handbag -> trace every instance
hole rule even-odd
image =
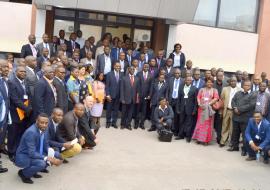
[[[163,129],[159,132],[159,140],[162,142],[171,142],[172,140],[173,133],[169,130]]]
[[[224,108],[224,103],[222,99],[219,99],[219,100],[215,102],[212,106],[213,110],[217,110],[216,111],[221,109]]]

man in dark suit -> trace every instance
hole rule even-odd
[[[63,51],[63,55],[68,56],[66,57],[70,58],[72,57],[72,53],[67,51],[67,47],[66,43],[64,43],[60,44],[60,46],[58,52],[61,51]]]
[[[159,74],[159,70],[157,66],[156,60],[155,59],[151,59],[149,63],[149,72],[152,78],[155,79],[157,78]],[[162,69],[161,67],[160,69]]]
[[[88,40],[90,43],[90,49],[93,54],[92,55],[92,59],[95,59],[96,51],[97,48],[95,44],[95,37],[94,36],[90,36],[88,39]]]
[[[177,112],[180,116],[179,126],[179,130],[177,135],[176,140],[183,139],[186,137],[186,141],[189,142],[191,141],[192,133],[193,121],[196,120],[195,115],[196,117],[197,107],[197,97],[198,91],[196,87],[191,85],[192,81],[192,77],[187,77],[185,80],[185,84],[181,84],[178,97],[177,108]]]
[[[133,57],[133,53],[132,49],[128,49],[126,53],[126,61],[127,61],[129,66],[131,66],[132,62],[135,58]]]
[[[65,81],[65,76],[66,72],[65,68],[61,66],[60,66],[56,68],[55,73],[55,78],[53,80],[53,85],[56,89],[57,99],[56,103],[56,107],[57,107],[63,110],[64,114],[68,112],[68,94],[66,85],[64,79]]]
[[[145,54],[144,53],[140,53],[138,59],[137,57],[138,61],[138,67],[140,72],[143,68],[143,65],[148,62],[145,61]]]
[[[125,51],[122,47],[122,41],[120,40],[119,42],[118,40],[117,47],[113,47],[111,50],[111,55],[113,62],[120,59],[120,54],[121,52],[125,53]]]
[[[158,106],[159,100],[161,97],[165,97],[167,99],[166,97],[168,97],[168,86],[166,82],[165,81],[165,75],[161,75],[163,74],[159,75],[158,80],[154,81],[153,82],[151,86],[150,94],[151,102],[151,115],[152,125],[150,129],[147,130],[150,131],[154,131],[156,130],[156,126],[154,124],[154,116],[155,108]]]
[[[17,167],[24,168],[19,170],[18,174],[24,183],[33,184],[31,177],[38,178],[43,177],[37,173],[46,169],[48,165],[59,165],[63,162],[58,158],[62,158],[58,152],[55,152],[54,157],[48,157],[48,147],[49,149],[48,140],[48,131],[47,131],[49,119],[46,114],[40,114],[37,118],[36,123],[26,130],[21,139],[20,144],[16,152],[16,156],[15,163]]]
[[[162,97],[159,100],[159,106],[156,107],[154,111],[154,117],[153,122],[155,122],[151,125],[155,125],[158,130],[158,134],[161,130],[167,129],[165,130],[171,130],[172,124],[173,123],[174,113],[170,105],[167,104],[167,102],[166,98]]]
[[[29,44],[26,44],[22,46],[21,51],[20,57],[23,58],[28,57],[26,56],[30,56],[37,57],[39,53],[37,48],[35,46],[36,39],[35,35],[32,34],[28,36]]]
[[[153,57],[153,55],[149,53],[149,49],[146,45],[145,47],[144,45],[143,49],[142,53],[143,52],[145,56],[144,55],[145,59],[145,62],[148,63],[150,59],[151,60]]]
[[[128,69],[128,74],[122,78],[120,85],[120,100],[122,104],[122,110],[121,125],[121,129],[128,128],[126,129],[132,130],[131,125],[132,118],[135,105],[138,101],[139,98],[138,93],[139,82],[137,77],[134,74],[135,70],[133,66],[130,66]]]
[[[58,45],[64,44],[68,41],[65,39],[65,31],[63,30],[59,30],[59,36],[58,41]]]
[[[246,142],[245,135],[245,131],[249,118],[252,117],[256,104],[257,95],[256,92],[250,92],[251,86],[251,82],[249,81],[245,81],[243,87],[244,91],[240,91],[235,94],[233,98],[231,103],[233,110],[233,129],[231,141],[232,141],[232,147],[227,150],[230,151],[239,151],[239,139],[241,132],[242,134],[242,138],[244,143]],[[246,155],[246,150],[243,146],[241,155],[244,156]]]
[[[151,76],[149,70],[149,64],[144,64],[143,69],[143,71],[139,72],[137,75],[137,76],[139,80],[139,92],[138,90],[139,96],[139,102],[137,111],[136,116],[135,128],[139,126],[141,129],[145,129],[144,124],[147,114],[147,108],[149,104],[150,96],[150,90],[153,78]]]
[[[7,154],[8,154],[7,149],[6,151],[4,143],[7,133],[7,131],[8,125],[12,123],[12,121],[10,117],[10,92],[8,88],[8,85],[7,80],[8,82],[9,66],[7,60],[0,59],[0,67],[1,71],[0,78],[0,90],[3,97],[5,103],[6,111],[4,116],[4,120],[2,124],[2,131],[0,131],[0,153]]]
[[[129,66],[128,62],[125,60],[125,56],[126,56],[124,52],[120,52],[119,55],[119,60],[118,60],[121,66],[121,68],[120,72],[124,73],[125,75],[127,71],[127,69]]]
[[[8,128],[8,149],[9,157],[11,161],[15,161],[14,160],[15,153],[20,141],[21,137],[29,124],[30,114],[32,110],[32,107],[29,100],[30,96],[29,88],[25,82],[26,72],[25,67],[19,65],[16,69],[16,76],[13,80],[9,81],[8,81],[10,101],[10,112],[12,121],[12,125]]]
[[[25,81],[28,85],[30,90],[30,94],[31,98],[30,99],[34,97],[34,88],[38,80],[38,78],[35,72],[35,68],[37,67],[37,62],[35,57],[31,56],[27,56],[25,59],[26,65],[26,76]]]
[[[158,69],[161,68],[163,68],[165,66],[166,60],[164,57],[164,50],[160,50],[159,49],[158,54],[156,58],[157,65]]]
[[[259,91],[259,85],[261,81],[261,79],[259,75],[254,75],[253,79],[253,83],[251,87],[251,88],[252,93],[254,91]]]
[[[44,41],[40,43],[36,46],[40,55],[41,55],[41,52],[42,54],[44,48],[46,48],[48,51],[48,57],[51,57],[53,53],[53,46],[50,42],[49,44],[49,38],[48,34],[43,34],[42,38],[43,40]]]
[[[108,73],[106,80],[106,85],[105,87],[107,103],[106,120],[106,128],[109,128],[111,124],[114,128],[118,128],[116,124],[117,120],[118,113],[119,109],[120,100],[120,84],[122,79],[122,75],[120,71],[121,67],[119,62],[115,62],[114,66],[114,70]]]
[[[174,73],[174,69],[172,65],[173,65],[173,60],[170,58],[169,57],[166,61],[165,66],[163,67],[166,73],[165,78],[167,80],[171,78],[172,76],[173,78]]]
[[[192,87],[193,86],[194,86],[199,90],[204,87],[205,83],[205,82],[201,77],[200,71],[199,69],[195,69],[193,75]]]
[[[55,107],[57,98],[56,90],[54,86],[53,85],[54,72],[52,68],[53,67],[47,66],[49,67],[44,68],[44,75],[37,83],[34,90],[34,106],[33,108],[36,116],[41,113],[46,113],[47,115],[51,115],[54,107]]]
[[[237,81],[237,85],[235,86],[242,88],[243,84],[242,75],[242,71],[238,70],[235,72],[235,74]]]
[[[85,40],[85,44],[80,50],[80,59],[81,59],[85,58],[87,53],[91,51],[92,53],[91,49],[91,45],[89,41],[90,40]]]
[[[179,115],[176,110],[177,110],[177,105],[180,87],[182,84],[181,75],[181,71],[179,68],[175,68],[174,71],[174,77],[170,78],[168,82],[168,98],[169,104],[172,108],[174,112],[174,118],[172,127],[172,131],[173,131],[175,135],[177,135],[179,131],[179,122],[180,120]]]
[[[187,77],[186,73],[188,72],[191,73],[191,77],[193,74],[193,70],[192,66],[193,64],[191,60],[189,60],[186,62],[186,66],[187,67],[183,68],[182,73],[182,78],[186,79],[185,78]]]
[[[80,132],[80,133],[85,139],[85,143],[83,147],[91,149],[96,146],[98,141],[94,132],[94,131],[97,127],[92,120],[90,111],[93,106],[94,102],[94,98],[91,96],[87,96],[84,100],[84,104],[85,110],[83,116],[79,118],[78,123],[78,128]]]
[[[245,131],[245,135],[246,141],[245,146],[248,153],[248,158],[245,159],[248,161],[256,160],[256,153],[263,151],[267,154],[269,153],[265,152],[265,148],[270,142],[270,126],[269,122],[265,119],[263,119],[262,115],[260,112],[256,112],[253,114],[253,118],[249,119],[247,127]]]
[[[80,49],[80,45],[76,42],[76,39],[77,37],[75,32],[74,32],[70,34],[70,41],[66,41],[65,43],[67,46],[67,53],[68,51],[71,55],[73,53],[76,48]]]
[[[35,70],[35,72],[36,72],[40,71],[44,62],[49,61],[49,56],[48,58],[49,54],[49,50],[46,48],[42,48],[42,55],[37,58],[37,66]]]
[[[106,75],[110,72],[111,72],[113,64],[112,59],[110,54],[110,50],[109,46],[105,46],[107,47],[104,47],[104,53],[97,56],[96,65],[96,75],[101,74],[99,73],[103,73],[105,76],[105,81],[106,79]]]
[[[5,103],[4,98],[1,91],[0,92],[0,116],[1,114],[0,123],[0,133],[1,133],[3,125],[2,125],[5,121],[3,117],[4,116],[6,115],[6,108],[5,110],[6,106]],[[2,166],[2,162],[0,159],[0,173],[4,173],[8,171],[8,169],[3,167]],[[1,159],[1,155],[0,157]]]

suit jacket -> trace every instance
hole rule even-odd
[[[166,60],[165,58],[162,58],[160,61],[158,57],[156,57],[157,67],[159,68],[163,68],[165,66]]]
[[[193,87],[194,86],[199,90],[205,86],[205,81],[204,80],[200,78],[198,83],[196,87],[196,82],[194,79],[192,82]]]
[[[125,54],[126,50],[123,48],[119,48],[113,47],[111,50],[111,55],[113,62],[119,59],[119,56],[120,52],[124,52]]]
[[[186,78],[186,76],[187,68],[183,68],[183,70],[181,72],[181,76],[182,78]],[[191,74],[193,77],[193,67],[191,70]]]
[[[259,91],[259,85],[257,85],[257,91],[256,89],[255,91],[256,85],[254,83],[253,85],[252,83],[251,88],[252,93],[254,90],[254,92]]]
[[[87,53],[85,49],[85,45],[84,47],[80,49],[80,59],[81,59],[86,57],[86,53]],[[92,52],[92,59],[94,59],[93,53],[94,54],[91,48],[88,49]]]
[[[198,89],[194,86],[191,85],[187,98],[185,98],[184,88],[185,84],[183,84],[178,88],[180,89],[179,92],[177,104],[177,112],[181,114],[184,113],[188,115],[196,114],[198,106],[197,101]]]
[[[174,76],[174,69],[175,68],[171,67],[170,71],[168,70],[166,66],[162,68],[165,69],[166,74],[165,75],[166,80],[167,80]]]
[[[175,77],[171,77],[173,78],[168,79],[168,100],[170,104],[172,101],[172,96],[174,88],[174,85]],[[179,80],[178,93],[179,95],[180,90],[180,86],[181,86],[183,82],[181,78],[179,78],[180,82]]]
[[[37,66],[35,70],[37,72],[41,70],[43,63],[44,62],[49,60],[49,58],[45,58],[44,56],[39,56],[37,59]]]
[[[185,66],[186,58],[185,59],[185,54],[181,52],[180,57],[180,69],[183,70]],[[169,59],[170,57],[174,62],[174,55],[175,57],[174,53],[172,53],[169,55]]]
[[[40,145],[40,138],[41,136],[40,131],[36,125],[37,124],[34,124],[26,130],[22,136],[21,140],[16,152],[16,156],[15,163],[18,167],[25,168],[31,166],[32,159],[33,160],[42,160],[42,162],[47,154],[47,151],[49,147],[48,142],[48,132],[47,130],[45,131],[43,149],[43,154],[41,155],[39,151]]]
[[[29,99],[31,97],[29,88],[26,83],[25,86],[25,91],[23,88],[19,80],[15,77],[12,81],[8,81],[9,90],[10,102],[10,110],[11,118],[13,123],[19,123],[21,122],[19,118],[19,116],[16,109],[18,108],[22,109],[25,113],[25,114],[29,116],[30,112],[32,109],[31,102]],[[24,97],[26,94],[28,97],[29,103],[28,106],[24,105],[25,100]],[[27,118],[26,116],[24,120]]]
[[[67,52],[68,52],[72,54],[73,52],[72,45],[71,41],[65,41],[65,43],[67,46]],[[75,48],[76,48],[80,49],[80,45],[76,42],[75,43]]]
[[[127,61],[125,59],[124,61],[124,72],[122,73],[127,73],[128,72],[127,68],[128,70],[129,65]],[[118,60],[119,62],[121,61],[119,60]],[[121,69],[122,71],[122,68]]]
[[[159,74],[159,69],[156,67],[149,67],[149,72],[152,78],[157,78]]]
[[[229,85],[228,87],[224,87],[221,94],[220,98],[223,100],[224,104],[223,113],[223,117],[225,117],[225,115],[226,115],[229,102],[230,98],[231,88]],[[236,87],[236,92],[243,90],[241,88],[236,86],[235,89]]]
[[[61,123],[60,125],[59,123],[59,133],[62,138],[66,141],[71,141],[75,139],[76,138],[81,138],[81,135],[78,128],[78,119],[75,115],[73,111],[74,110],[70,111],[66,114],[65,115]]]
[[[165,82],[163,82],[161,87],[159,89],[159,82],[160,81],[157,80],[153,81],[153,82],[151,86],[150,94],[151,100],[151,105],[155,106],[158,105],[159,99],[162,97],[166,97],[164,98],[168,99],[168,84]]]
[[[120,98],[120,86],[123,75],[122,73],[119,73],[119,79],[118,83],[115,76],[115,72],[113,71],[112,71],[108,73],[106,77],[106,84],[105,86],[106,96],[110,96],[113,99]]]
[[[101,54],[97,56],[96,65],[96,74],[103,73],[104,73],[105,65],[105,59],[104,55],[106,54],[102,53],[104,54]],[[113,70],[113,62],[112,57],[110,57],[111,59],[111,70]]]
[[[128,65],[131,66],[132,62],[135,58],[131,55],[129,60],[128,56],[130,55],[126,54],[125,60],[126,60],[127,63],[128,61]]]
[[[246,127],[245,134],[246,140],[247,142],[254,141],[259,141],[260,143],[259,147],[263,149],[265,148],[265,146],[269,145],[270,141],[270,126],[269,122],[265,119],[261,120],[261,124],[259,130],[253,118],[250,118],[248,122],[247,129]]]
[[[79,117],[78,124],[78,128],[80,132],[81,135],[84,136],[85,139],[87,144],[92,144],[90,145],[94,144],[95,145],[94,141],[96,138],[91,129],[91,125],[95,125],[90,119],[91,116],[87,114],[87,110],[85,109],[84,115],[80,118]]]
[[[139,89],[138,94],[139,92],[139,97],[144,99],[145,98],[149,96],[150,96],[150,91],[153,78],[151,76],[150,72],[148,71],[147,77],[145,81],[143,74],[143,71],[142,71],[138,73],[137,72],[137,76],[139,80]]]
[[[41,113],[45,113],[50,116],[55,106],[55,99],[53,91],[51,87],[47,81],[43,76],[37,83],[34,90],[34,111],[36,116]]]
[[[48,126],[48,132],[49,146],[55,148],[59,148],[57,149],[61,150],[65,141],[64,140],[60,135],[58,130],[58,126],[55,128],[54,124],[51,118],[50,118]]]
[[[129,104],[133,103],[133,104],[137,102],[138,94],[139,88],[138,90],[139,84],[139,80],[135,75],[134,78],[134,82],[132,87],[131,82],[129,74],[125,76],[124,76],[121,81],[120,84],[120,100],[121,102],[125,102],[125,104]]]
[[[10,107],[10,100],[9,95],[10,97],[10,92],[8,91],[7,93],[4,83],[5,83],[1,77],[0,80],[0,92],[2,101],[5,101],[3,102],[5,105],[5,109],[6,107],[5,113],[4,111],[1,115],[1,117],[3,113],[3,121],[0,123],[2,123],[0,128],[2,128],[2,124],[7,122],[8,120],[8,115]],[[6,81],[6,85],[8,88],[8,85]]]
[[[23,58],[27,57],[28,56],[33,56],[33,53],[31,48],[29,44],[26,44],[22,46],[21,51],[20,57]],[[37,55],[38,56],[40,52],[39,53],[37,48],[36,47]]]
[[[28,84],[30,92],[31,97],[33,98],[34,96],[34,90],[35,86],[38,81],[38,79],[36,75],[37,74],[34,74],[27,66],[26,69],[26,76],[25,80],[26,84]]]
[[[42,55],[43,49],[44,49],[43,42],[42,42],[38,44],[37,44],[36,48],[37,48],[40,55]],[[53,54],[53,44],[52,43],[48,43],[49,49],[49,56],[52,56]]]
[[[61,82],[60,79],[59,79],[55,77],[53,81],[53,85],[55,86],[57,95],[56,107],[58,107],[62,109],[64,113],[64,114],[68,112],[68,96],[67,89],[66,85],[64,81]]]
[[[0,90],[0,130],[3,126],[3,122],[4,123],[7,116],[7,114],[5,102],[2,94]]]
[[[154,122],[157,124],[161,122],[159,121],[162,117],[164,121],[165,121],[169,119],[173,119],[174,117],[174,113],[172,107],[169,105],[165,108],[164,113],[159,107],[159,106],[156,107],[154,113]]]

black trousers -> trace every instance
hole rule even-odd
[[[185,137],[190,138],[192,137],[193,127],[193,123],[195,118],[194,118],[195,116],[188,114],[187,115],[184,111],[184,113],[180,113],[179,128],[178,136],[181,137]]]
[[[173,110],[174,114],[174,118],[172,128],[172,132],[173,130],[174,134],[178,134],[179,133],[180,123],[179,124],[180,120],[180,114],[178,114],[176,110],[177,109],[176,105],[177,107],[177,99],[172,99],[172,102],[171,100],[170,104]]]
[[[147,107],[149,104],[149,100],[147,100],[143,98],[142,99],[141,97],[140,102],[139,104],[136,104],[136,108],[134,112],[135,112],[136,116],[136,123],[140,125],[144,125],[144,123],[147,118]]]
[[[116,124],[118,115],[119,107],[119,105],[120,103],[118,98],[115,98],[114,100],[113,98],[111,102],[107,102],[106,118],[106,122],[109,123]]]
[[[216,113],[214,119],[214,129],[216,130],[217,136],[217,143],[219,144],[221,139],[222,125],[222,115],[218,113]]]
[[[251,147],[249,144],[250,143],[246,141],[245,144],[245,149],[247,150],[249,157],[256,157],[256,153]],[[252,139],[256,146],[258,146],[261,142],[261,141],[256,139]]]
[[[155,128],[156,128],[154,119],[154,115],[155,109],[157,106],[158,105],[151,105],[151,120],[152,126],[150,127]]]
[[[8,119],[6,119],[2,124],[2,129],[0,133],[0,149],[3,148],[5,141],[5,139],[7,135],[8,123]]]
[[[235,148],[239,148],[239,140],[241,133],[242,135],[243,143],[244,147],[243,145],[243,151],[246,151],[245,146],[245,141],[246,143],[245,136],[245,132],[247,124],[246,122],[241,122],[233,121],[233,129],[231,141],[232,143],[232,147]]]
[[[136,104],[132,103],[130,104],[122,104],[122,109],[121,122],[121,126],[123,126],[127,127],[131,125],[132,118],[133,114],[133,112],[135,105]]]
[[[7,145],[8,151],[11,155],[15,155],[15,154],[20,142],[20,140],[23,134],[27,128],[27,126],[28,122],[25,120],[20,123],[11,123],[13,124],[8,127],[8,131],[7,140],[8,138]]]

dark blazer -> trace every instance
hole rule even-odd
[[[112,99],[119,98],[120,98],[120,85],[123,75],[121,72],[119,75],[119,79],[118,83],[115,76],[115,72],[113,71],[112,71],[108,73],[106,77],[106,84],[105,86],[106,96],[110,96]]]
[[[169,104],[166,109],[165,107],[164,113],[160,108],[159,110],[159,106],[156,107],[154,113],[154,122],[157,124],[161,122],[159,121],[162,117],[164,121],[168,120],[169,119],[173,119],[174,117],[174,113],[171,106]]]
[[[44,62],[49,60],[49,58],[45,58],[44,56],[39,56],[37,59],[37,66],[35,70],[37,72],[41,70],[43,63]]]
[[[157,67],[159,68],[163,68],[165,66],[166,60],[167,59],[163,58],[159,61],[159,59],[160,58],[156,57]]]
[[[117,48],[115,47],[111,49],[111,56],[113,61],[115,61],[119,59],[120,50],[122,49],[122,53],[123,51],[125,54],[126,50],[122,48]],[[117,55],[118,53],[118,57]]]
[[[180,56],[180,69],[183,70],[185,66],[186,58],[185,59],[185,54],[182,52]],[[173,52],[169,55],[169,59],[170,57],[174,62],[174,55],[175,57],[174,52]]]
[[[245,135],[247,143],[248,143],[251,141],[258,140],[261,142],[259,146],[260,148],[264,149],[265,147],[265,146],[269,145],[270,141],[270,126],[269,122],[265,119],[262,120],[261,123],[259,130],[253,118],[250,118],[248,122],[248,123],[247,127],[245,131]],[[260,137],[258,138],[260,139],[256,139],[256,136]]]
[[[55,100],[53,91],[49,84],[43,76],[37,83],[34,90],[34,107],[33,105],[34,111],[36,116],[41,113],[45,113],[50,116],[55,106]]]
[[[174,83],[175,77],[171,77],[173,78],[168,79],[168,100],[171,104],[172,98],[172,96],[174,88]],[[179,82],[178,93],[179,95],[180,87],[181,86],[183,82],[181,78],[179,78],[180,81]]]
[[[128,62],[125,60],[124,61],[124,72],[122,73],[127,73],[128,71],[127,70],[129,66]],[[118,60],[119,62],[121,61],[119,60]]]
[[[31,48],[29,44],[26,44],[22,46],[21,51],[20,57],[23,58],[27,57],[28,56],[33,56],[33,53]],[[36,47],[37,55],[38,56],[40,52],[39,53],[37,48]]]
[[[183,68],[183,70],[181,70],[181,76],[182,78],[186,78],[186,76],[187,68]],[[191,74],[193,77],[193,67],[191,70]]]
[[[165,82],[164,81],[160,89],[158,87],[159,82],[160,81],[157,80],[153,81],[153,82],[151,86],[150,94],[151,100],[151,104],[154,106],[158,105],[159,99],[162,97],[166,97],[164,98],[168,99],[168,84]]]
[[[34,95],[34,90],[35,86],[38,81],[38,79],[36,75],[37,74],[34,74],[27,66],[26,68],[26,76],[25,81],[28,86],[29,86],[30,94],[33,99]]]
[[[48,140],[48,131],[45,132],[43,150],[44,155],[41,155],[39,151],[40,145],[40,132],[36,124],[34,124],[26,130],[22,136],[20,143],[17,149],[16,154],[15,163],[18,167],[25,168],[30,166],[33,160],[37,160],[44,161],[44,159],[47,153],[48,147],[49,149]]]
[[[67,52],[71,53],[72,55],[73,52],[72,45],[71,41],[66,41],[65,43],[67,46]],[[76,41],[75,43],[75,48],[79,48],[80,50],[80,46]]]
[[[162,68],[165,69],[166,74],[165,75],[166,80],[167,80],[174,76],[174,69],[172,66],[169,72],[166,66],[164,67]]]
[[[204,80],[200,78],[199,81],[198,87],[194,85],[196,84],[196,82],[194,79],[192,82],[192,86],[195,86],[198,90],[199,90],[205,86],[205,81]]]
[[[128,58],[129,55],[127,53],[125,59],[126,60],[129,66],[131,66],[132,62],[135,58],[131,55],[130,57],[130,61]]]
[[[60,148],[62,148],[65,141],[64,140],[60,135],[58,130],[58,126],[57,126],[55,131],[55,127],[51,118],[49,120],[48,129],[49,143],[50,147],[57,148],[60,150],[62,149]]]
[[[91,129],[91,125],[95,125],[94,123],[90,121],[90,115],[87,115],[86,108],[84,114],[80,119],[79,117],[78,124],[78,128],[80,132],[81,135],[84,136],[85,139],[87,144],[94,145],[94,146],[96,145],[94,141],[96,138]]]
[[[0,90],[2,95],[5,102],[7,112],[7,114],[10,106],[10,94],[8,82],[4,81],[1,77],[0,79]],[[5,82],[8,89],[8,92],[6,91]]]
[[[59,133],[62,138],[66,141],[71,141],[75,139],[76,138],[81,138],[81,135],[78,128],[77,123],[78,125],[78,121],[77,116],[76,118],[73,111],[74,110],[70,111],[66,114],[65,115],[61,123],[60,125],[59,123]]]
[[[127,74],[127,75],[123,77],[120,83],[120,101],[125,103],[126,104],[136,103],[138,91],[139,91],[138,86],[139,88],[139,80],[135,75],[134,78],[134,83],[132,87],[129,74]]]
[[[40,55],[41,57],[44,47],[43,46],[43,42],[42,42],[38,44],[37,43],[36,48],[37,48]],[[49,49],[49,56],[52,56],[53,54],[53,47],[52,43],[48,43]]]
[[[157,78],[159,74],[159,69],[156,67],[149,67],[149,72],[152,78]]]
[[[26,83],[25,86],[25,91],[23,88],[19,80],[15,77],[12,81],[8,81],[9,90],[10,102],[10,111],[12,122],[17,123],[21,122],[20,121],[18,114],[16,109],[18,108],[22,109],[29,117],[29,115],[32,109],[31,102],[29,99],[31,97],[29,88]],[[24,105],[24,103],[26,100],[24,99],[24,95],[26,95],[28,96],[29,104],[28,106]]]
[[[137,72],[137,76],[139,80],[139,97],[141,98],[145,98],[149,96],[150,96],[150,91],[153,78],[152,79],[151,75],[149,71],[148,73],[146,81],[143,76],[143,71],[142,71],[138,73]]]
[[[101,54],[97,56],[96,65],[96,74],[103,73],[104,73],[105,65],[105,59],[104,55],[106,54],[102,53],[104,54]],[[113,61],[111,57],[110,56],[111,60],[111,70],[113,70]]]
[[[54,85],[56,89],[57,97],[56,107],[61,108],[63,110],[64,114],[68,112],[68,96],[67,89],[66,85],[64,81],[61,82],[58,78],[55,77],[53,81],[53,85]]]
[[[184,113],[188,115],[196,114],[198,106],[197,103],[197,99],[198,89],[194,86],[191,85],[190,90],[188,94],[188,98],[185,98],[184,88],[185,84],[183,84],[178,88],[180,89],[179,92],[177,104],[177,111],[179,114]]]

